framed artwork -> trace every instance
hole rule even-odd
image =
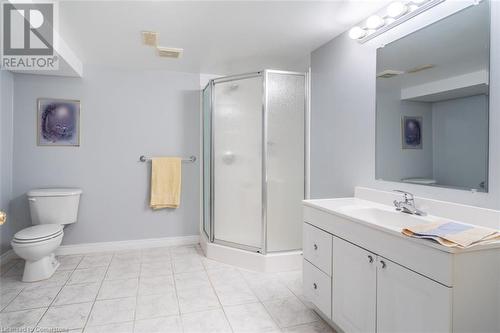
[[[80,146],[80,101],[76,100],[69,100],[45,98],[38,99],[37,122],[37,141],[39,146]]]
[[[422,149],[422,128],[423,118],[420,116],[403,116],[401,121],[402,133],[402,149]]]

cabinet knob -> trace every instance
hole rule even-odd
[[[315,244],[313,245],[314,249],[314,250],[318,250],[318,248],[317,244]]]
[[[374,260],[372,255],[368,255],[368,259],[369,263],[373,263]]]
[[[315,283],[313,283],[313,288],[316,289],[317,289],[317,284]]]
[[[385,261],[382,260],[380,261],[381,265],[382,268],[386,268],[387,265],[386,265]]]

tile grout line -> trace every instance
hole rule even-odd
[[[35,325],[35,326],[32,331],[32,332],[37,328],[38,328],[40,323],[59,295],[64,287],[67,285],[72,276],[74,272],[77,268],[81,261],[82,261],[84,257],[82,254],[82,256],[78,262],[75,266],[75,267],[71,272],[71,273],[68,278],[65,282],[61,287],[57,294],[55,296],[53,300],[52,300],[43,314],[40,318]],[[57,271],[52,274],[54,274],[58,271],[56,270]]]
[[[278,328],[282,331],[289,328],[313,323],[321,321],[320,317],[301,300],[293,291],[281,278],[277,277],[275,277],[279,282],[281,284],[292,294],[294,298],[295,298],[303,305],[304,305],[307,310],[310,311],[314,312],[314,313],[317,318],[317,320],[308,323],[304,323],[290,326],[281,327],[276,320],[264,303],[268,302],[272,302],[281,301],[291,298],[292,297],[290,297],[271,299],[264,301],[263,301],[258,298],[259,301],[265,309],[266,311],[276,324]],[[270,274],[276,275],[276,273],[272,273]]]
[[[26,288],[25,287],[21,288],[17,293],[16,296],[13,297],[5,306],[0,309],[0,313],[7,313],[10,311],[4,312],[4,311],[20,294],[20,293]],[[21,276],[22,278],[22,275]]]
[[[35,330],[51,308],[56,307],[55,304],[63,289],[69,285],[80,285],[92,283],[98,284],[97,292],[92,301],[62,304],[57,306],[64,306],[76,304],[88,303],[92,302],[90,309],[82,329],[83,331],[89,328],[90,319],[96,302],[99,301],[99,293],[103,290],[104,282],[109,281],[117,281],[131,278],[106,279],[113,262],[120,251],[114,251],[106,266],[85,267],[88,269],[103,269],[104,273],[101,279],[95,282],[82,282],[73,284],[69,284],[71,278],[80,267],[83,261],[88,255],[83,255],[76,264],[75,267],[69,270],[69,275],[34,326]],[[279,331],[283,331],[287,329],[315,323],[322,322],[321,318],[316,315],[316,320],[310,322],[281,327],[266,306],[265,302],[272,302],[289,299],[293,296],[296,299],[309,311],[315,313],[315,311],[308,307],[305,300],[301,299],[294,290],[299,291],[299,288],[294,288],[298,279],[289,279],[295,276],[289,276],[276,274],[269,277],[281,284],[290,292],[290,296],[286,297],[282,297],[265,301],[258,297],[253,301],[230,305],[233,306],[239,306],[247,304],[261,304]],[[178,309],[176,316],[180,317],[181,331],[186,332],[184,319],[184,315],[199,312],[213,311],[217,309],[207,309],[182,313],[180,303],[176,278],[177,275],[174,268],[174,259],[179,260],[183,258],[183,252],[175,255],[173,253],[176,247],[169,247],[168,254],[170,255],[169,262],[171,273],[167,275],[173,277],[173,285],[177,303]],[[213,278],[209,272],[223,269],[224,267],[217,268],[213,270],[209,269],[209,263],[203,259],[208,259],[200,252],[198,247],[195,246],[196,253],[195,255],[201,263],[202,271],[207,277],[211,291],[215,293],[221,310],[231,331],[234,332],[234,328],[230,321],[215,287]],[[140,282],[146,277],[142,276],[146,263],[143,261],[148,258],[143,249],[139,249],[140,253],[139,270],[139,274],[137,278],[137,289],[135,293],[135,304],[132,328],[136,330],[136,322],[138,319],[138,306]],[[244,276],[243,272],[245,271],[233,265],[228,265],[227,267],[235,270],[252,293],[256,296],[248,281],[251,277]],[[2,311],[13,301],[17,298],[22,291],[29,287],[21,287],[17,294],[2,310]],[[120,299],[127,298],[131,296],[105,298],[102,300]],[[158,276],[155,268],[151,267],[152,277]],[[175,315],[162,315],[154,318],[166,317],[170,317]],[[164,257],[157,262],[165,262]],[[192,273],[190,272],[182,272],[179,274],[186,273]],[[113,324],[124,323],[126,322],[118,322]]]
[[[312,323],[321,322],[321,319],[319,315],[314,311],[308,307],[296,293],[290,288],[288,286],[282,279],[278,277],[279,282],[283,284],[285,288],[287,288],[296,299],[309,311],[313,312],[317,320],[311,322],[294,325],[283,327],[283,329],[278,325],[279,326],[281,330],[295,327],[303,325],[312,324]],[[268,300],[271,301],[276,301],[285,300],[289,298],[291,297],[286,298],[281,298],[273,300]],[[263,305],[266,309],[266,310],[274,320],[274,318],[272,315],[267,309],[267,308],[263,302]]]
[[[7,273],[20,263],[22,263],[22,259],[17,259],[15,258],[10,260],[1,267],[4,267],[10,265],[11,262],[13,264],[9,267],[5,269],[7,270],[1,272],[0,275],[0,277],[4,277]]]
[[[231,330],[231,332],[234,332],[234,329],[230,322],[223,305],[217,292],[213,284],[207,269],[205,265],[202,260],[202,266],[203,264],[205,274],[206,274],[211,287],[217,298],[227,322]]]
[[[257,294],[256,297],[258,301],[264,309],[269,316],[280,332],[284,331],[283,330],[274,317],[267,308],[264,303],[264,301],[259,298]],[[251,290],[255,293],[254,288],[252,288],[245,277],[244,278],[245,282],[246,282]],[[239,269],[238,270],[241,274],[241,270]],[[288,289],[289,289],[286,285],[284,286]],[[280,299],[275,299],[278,300]]]
[[[135,329],[136,319],[137,313],[137,309],[139,296],[139,292],[141,279],[142,268],[143,262],[143,255],[144,249],[141,249],[139,271],[138,281],[136,293],[135,298],[135,303],[133,321],[132,326],[132,330],[134,333]]]
[[[0,312],[3,313],[15,312],[16,310],[14,311],[3,311],[24,291],[27,287],[28,286],[23,286],[19,291],[1,310],[0,308]],[[23,261],[19,261],[21,262],[15,264],[12,266],[5,272],[0,276],[3,278],[10,278],[6,276],[5,275],[11,270],[20,263]],[[14,279],[18,277],[18,275],[21,280],[21,283],[25,283],[22,280],[23,273],[20,274],[11,276],[9,277]],[[20,311],[37,309],[39,308],[31,308],[33,309],[29,309],[17,310],[18,311]],[[17,259],[12,259],[15,260]],[[1,283],[0,286],[1,288]],[[11,289],[14,290],[16,289]],[[42,308],[44,307],[39,307]]]
[[[180,304],[179,298],[176,281],[175,276],[176,274],[174,270],[175,269],[173,253],[171,248],[169,251],[171,261],[172,275],[174,287],[174,290],[176,297],[178,308],[179,318],[181,322],[181,329],[183,333],[184,331],[184,323],[182,318],[182,314]]]
[[[102,280],[101,279],[100,284],[95,297],[94,298],[92,305],[86,320],[83,329],[82,327],[82,331],[83,333],[86,329],[96,302],[100,291],[104,282],[108,271],[116,252],[113,252],[111,259],[106,267]]]
[[[308,310],[314,313],[314,314],[317,318],[317,320],[310,323],[320,322],[322,321],[321,317],[316,312],[316,311],[308,306],[291,288],[290,289],[286,283],[283,283],[288,290],[298,299],[300,303],[304,305]],[[301,295],[304,297],[305,297],[305,295]],[[292,327],[296,327],[294,326],[289,326]],[[300,325],[295,325],[298,326]],[[303,286],[303,283],[302,284]]]

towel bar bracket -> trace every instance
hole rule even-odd
[[[196,156],[191,156],[188,158],[184,158],[183,157],[182,162],[192,163],[196,162],[197,159]],[[142,162],[152,161],[152,157],[148,157],[144,155],[142,155],[139,157],[139,161]]]

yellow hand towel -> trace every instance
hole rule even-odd
[[[165,157],[161,158],[152,158],[151,185],[151,193],[150,206],[152,209],[173,208],[178,208],[180,204],[181,184],[181,158],[170,158]]]

